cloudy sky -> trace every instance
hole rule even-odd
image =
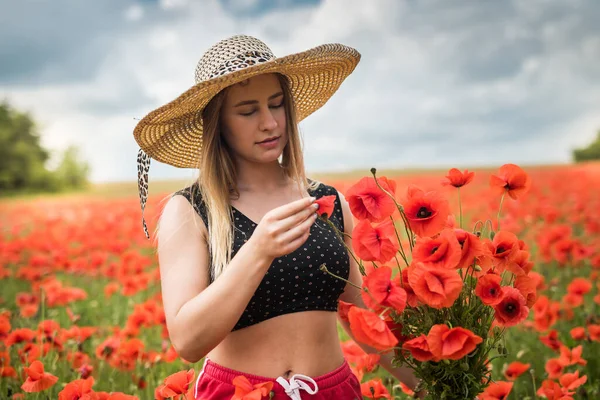
[[[600,0],[569,0],[458,1],[436,0],[277,0],[0,0],[0,97],[37,119],[44,146],[57,151],[75,143],[92,166],[94,181],[135,180],[137,146],[131,134],[137,120],[155,108],[171,100],[194,84],[194,67],[206,49],[223,38],[242,32],[262,39],[278,57],[303,50],[331,41],[355,47],[363,56],[359,66],[327,104],[300,124],[309,172],[378,167],[423,167],[497,165],[504,163],[537,164],[569,162],[571,149],[591,142],[600,126]],[[153,163],[149,179],[190,178],[194,171]]]

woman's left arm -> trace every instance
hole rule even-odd
[[[393,351],[385,354],[381,354],[380,365],[393,375],[397,379],[405,384],[410,388],[414,390],[419,380],[410,368],[404,366],[397,368],[392,366]],[[366,308],[359,289],[350,284],[346,284],[345,290],[340,297],[340,300],[362,308]],[[343,213],[344,227],[344,233],[351,235],[353,227],[353,218],[348,203],[342,194],[338,192]],[[350,274],[348,280],[359,287],[362,287],[362,276],[356,263],[353,257],[350,257]],[[376,353],[379,351],[355,340],[350,328],[349,323],[338,317],[338,319],[349,336],[366,352],[370,354]],[[348,248],[352,248],[351,238],[346,237],[345,242]],[[422,398],[425,393],[419,393],[418,397]]]

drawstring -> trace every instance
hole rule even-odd
[[[300,389],[305,390],[309,394],[314,394],[318,392],[318,387],[316,382],[311,378],[305,375],[299,374],[295,374],[287,381],[284,377],[279,377],[275,380],[284,388],[286,394],[293,400],[301,400],[300,393]],[[312,388],[304,381],[308,381],[314,385],[314,389]]]

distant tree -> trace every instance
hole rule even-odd
[[[50,157],[50,153],[41,146],[39,134],[34,121],[29,114],[15,110],[6,102],[1,102],[0,107],[0,193],[57,191],[69,188],[79,188],[86,184],[89,167],[78,160],[76,148],[72,147],[68,148],[64,153],[57,169],[53,172],[47,168],[46,164]]]
[[[573,157],[575,162],[579,162],[595,160],[600,160],[600,129],[599,131],[596,140],[586,147],[587,148],[575,149],[573,152]]]

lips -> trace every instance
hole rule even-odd
[[[260,144],[272,142],[278,139],[280,137],[278,136],[274,136],[276,137],[272,137],[264,140],[260,142],[257,143]]]

